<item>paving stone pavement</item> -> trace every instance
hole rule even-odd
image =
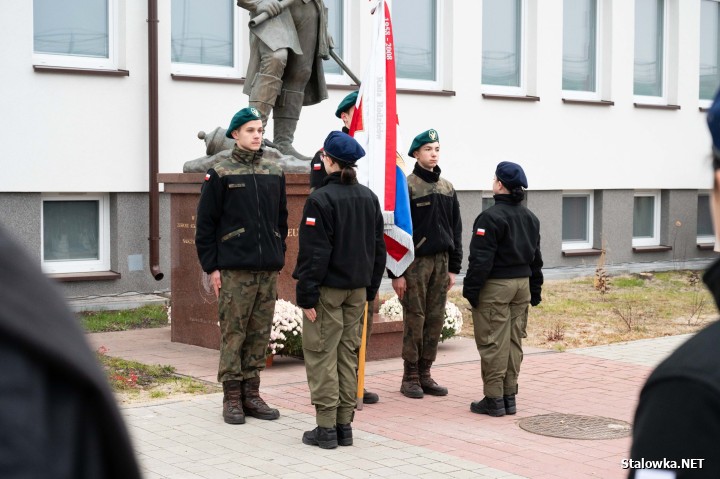
[[[482,397],[479,358],[472,339],[456,338],[442,344],[432,375],[450,390],[449,396],[408,399],[398,393],[403,364],[399,358],[368,362],[366,386],[381,395],[380,403],[357,410],[353,424],[355,445],[327,451],[301,444],[302,431],[314,428],[314,409],[310,403],[303,362],[292,358],[279,358],[262,375],[261,394],[269,404],[280,409],[282,415],[278,421],[262,421],[249,417],[245,425],[224,425],[221,415],[221,393],[122,407],[146,479],[263,477],[432,478],[624,478],[628,474],[619,464],[628,456],[630,437],[608,440],[570,440],[528,433],[517,426],[520,419],[541,414],[560,413],[601,416],[631,423],[640,389],[653,367],[690,336],[685,335],[573,350],[559,354],[528,347],[521,372],[517,415],[494,418],[469,412],[469,403]],[[175,365],[181,373],[213,381],[219,353],[214,350],[169,342],[169,328],[89,335],[93,347],[106,346],[109,354],[147,362]]]

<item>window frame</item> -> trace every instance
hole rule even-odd
[[[181,63],[172,61],[172,23],[170,27],[170,32],[169,58],[171,74],[178,75],[218,78],[228,78],[239,79],[244,77],[246,67],[243,56],[243,47],[240,40],[243,33],[249,33],[242,27],[248,23],[242,21],[244,10],[233,5],[233,31],[232,35],[233,45],[233,67],[205,64]],[[172,20],[172,0],[170,3],[170,17]]]
[[[661,192],[658,190],[636,190],[633,196],[633,230],[634,230],[634,223],[635,219],[634,212],[634,199],[638,197],[654,197],[653,226],[653,236],[649,238],[636,238],[633,231],[632,244],[633,247],[651,246],[660,246],[660,237],[661,227],[660,223],[661,219]]]
[[[562,249],[563,251],[587,249],[592,249],[594,242],[593,234],[594,222],[594,191],[590,190],[568,190],[562,192],[562,199],[573,197],[581,197],[588,198],[587,205],[586,215],[587,241],[567,241],[562,238],[562,222],[561,225],[561,235]],[[561,209],[561,222],[562,220],[562,207]]]
[[[109,194],[105,193],[88,193],[84,194],[43,194],[41,198],[40,219],[40,251],[41,265],[43,272],[49,274],[72,273],[80,273],[106,271],[110,271],[110,239],[111,241]],[[98,201],[98,260],[45,261],[44,234],[44,224],[45,220],[44,203],[56,201]]]
[[[527,40],[528,34],[527,30],[528,16],[528,0],[520,0],[520,38],[519,42],[520,50],[520,59],[519,63],[520,71],[520,85],[516,87],[512,86],[492,85],[482,83],[482,57],[484,50],[481,50],[480,55],[481,62],[480,71],[480,78],[481,92],[487,94],[495,95],[518,96],[526,96],[528,91],[528,62],[527,57],[528,51]],[[483,17],[485,12],[482,10]]]
[[[699,97],[699,91],[698,94],[699,108],[708,108],[711,106],[713,99],[703,99]],[[702,45],[703,41],[702,32],[702,25],[701,23],[699,30],[700,41],[699,45]],[[720,8],[720,0],[701,0],[701,2],[708,1],[713,2],[718,4],[718,8]],[[698,88],[700,85],[700,72],[698,72]],[[720,57],[720,39],[717,46]],[[698,56],[698,69],[700,66],[700,59]],[[698,52],[699,57],[701,52]],[[712,241],[714,243],[714,237]],[[702,13],[702,7],[701,10]],[[720,64],[720,58],[719,61]]]
[[[336,52],[340,58],[344,61],[347,66],[348,60],[351,51],[351,36],[349,33],[351,26],[349,11],[350,7],[347,0],[340,0],[343,6],[342,27],[342,51]],[[326,83],[334,85],[353,85],[355,84],[348,74],[340,68],[341,74],[324,72]],[[335,64],[335,60],[331,58],[327,62]]]
[[[714,234],[708,235],[697,235],[697,226],[700,224],[697,221],[696,228],[696,240],[697,244],[715,244],[716,239]],[[709,203],[711,199],[711,192],[708,190],[698,191],[698,201],[702,196],[706,197],[711,215],[710,222],[712,227],[712,212]]]
[[[635,78],[633,70],[633,100],[635,103],[649,105],[669,105],[669,92],[668,83],[670,79],[668,66],[670,61],[669,43],[670,35],[670,7],[669,2],[672,0],[662,0],[663,4],[663,25],[662,60],[663,64],[662,73],[662,89],[661,96],[655,96],[637,95],[634,93],[635,87]],[[634,40],[633,49],[636,41],[637,29],[634,32]],[[633,69],[634,71],[635,53],[633,50]],[[638,1],[635,0],[634,8]]]
[[[36,52],[34,48],[34,27],[30,29],[31,35],[32,54],[33,64],[38,66],[61,67],[83,69],[114,70],[118,70],[118,48],[120,27],[118,27],[119,11],[119,4],[120,0],[105,0],[107,4],[108,18],[107,16],[108,36],[108,57],[95,57],[66,54],[59,54]],[[33,1],[32,15],[35,16],[34,1]]]
[[[562,96],[566,99],[578,100],[601,101],[603,96],[602,92],[603,85],[602,78],[603,74],[602,69],[604,52],[602,46],[603,46],[602,29],[604,28],[603,17],[604,13],[603,8],[603,0],[596,0],[595,9],[595,17],[596,21],[595,28],[595,92],[587,91],[568,90],[562,89]],[[563,0],[563,12],[564,8],[565,0]],[[563,75],[561,72],[561,86]],[[564,28],[563,30],[563,42],[564,40]]]
[[[435,41],[435,64],[436,78],[433,80],[421,80],[404,78],[396,75],[396,87],[399,89],[416,90],[439,91],[443,89],[444,82],[443,73],[443,65],[441,52],[443,51],[444,25],[444,0],[435,0],[435,26],[436,30]],[[395,14],[391,10],[391,15]],[[397,51],[396,53],[396,62],[397,60]]]

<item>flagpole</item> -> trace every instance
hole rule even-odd
[[[366,345],[367,324],[368,310],[368,304],[366,301],[364,310],[362,331],[360,347],[358,358],[357,390],[356,399],[356,410],[363,410],[364,382],[365,367]]]

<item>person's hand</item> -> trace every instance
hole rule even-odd
[[[448,284],[447,291],[448,291],[455,285],[456,279],[456,274],[454,273],[449,272],[448,275]]]
[[[402,300],[404,295],[407,288],[406,282],[405,278],[401,276],[402,277],[392,279],[392,286],[397,295],[400,300]]]
[[[209,280],[214,290],[217,299],[219,297],[219,293],[221,288],[221,275],[219,270],[216,270],[209,274]]]
[[[539,305],[542,300],[541,295],[541,293],[537,292],[539,293],[531,293],[531,295],[530,304],[534,307]]]
[[[317,314],[315,308],[311,308],[307,309],[303,308],[304,313],[311,322],[315,322],[317,318]]]
[[[256,11],[258,14],[263,13],[267,13],[270,17],[274,17],[280,14],[282,10],[282,6],[278,0],[261,0],[256,7]]]

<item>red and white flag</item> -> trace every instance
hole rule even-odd
[[[370,58],[363,77],[349,133],[356,138],[366,151],[365,161],[358,162],[358,180],[375,192],[384,211],[385,227],[384,235],[387,251],[387,268],[396,276],[401,275],[414,259],[414,252],[409,197],[406,175],[406,164],[398,149],[398,121],[396,101],[396,80],[394,42],[391,18],[386,0],[379,0],[374,10],[374,35]]]

